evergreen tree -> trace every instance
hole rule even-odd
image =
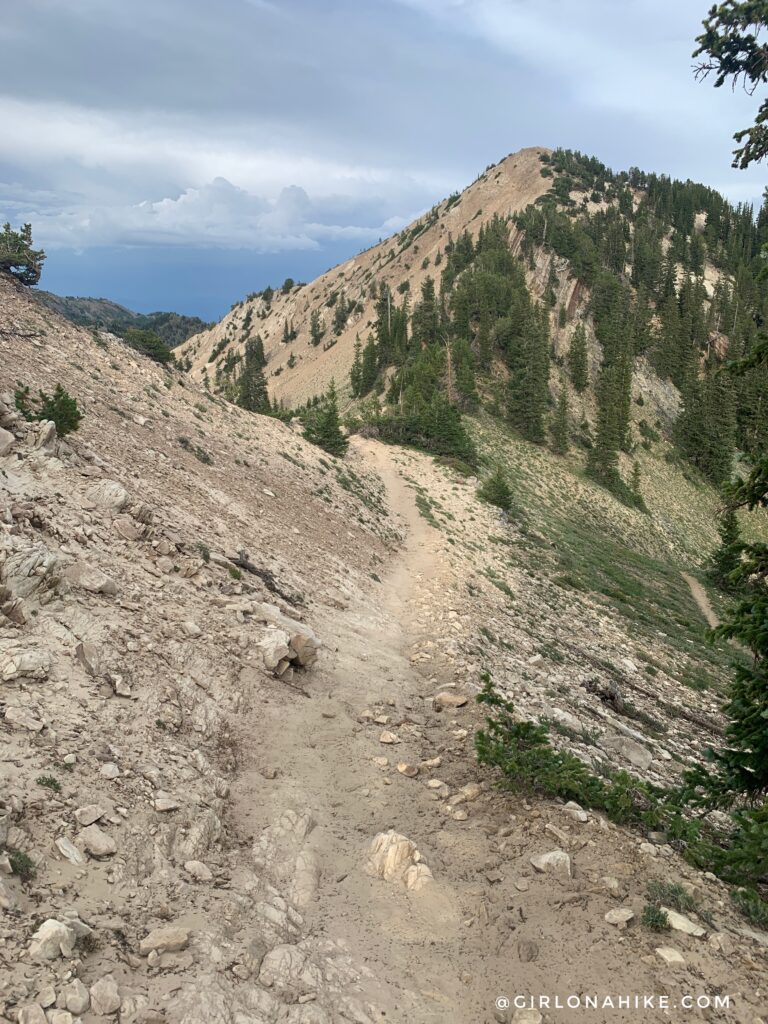
[[[578,393],[583,393],[588,385],[588,360],[586,331],[583,323],[579,323],[574,332],[569,349],[568,358],[569,371],[573,385]]]
[[[451,345],[451,360],[454,385],[458,401],[462,408],[466,410],[474,408],[479,400],[476,388],[473,356],[468,342],[463,339],[458,339]]]
[[[732,381],[714,365],[709,365],[703,378],[690,380],[683,391],[683,410],[678,418],[675,429],[677,444],[685,455],[706,476],[717,485],[725,483],[731,478],[735,435],[735,420]]]
[[[619,455],[620,441],[617,422],[616,409],[618,385],[616,367],[603,366],[597,385],[598,417],[595,442],[588,455],[587,471],[597,482],[611,489],[615,489],[619,481]]]
[[[349,442],[341,430],[337,395],[334,381],[332,379],[328,392],[312,413],[308,416],[304,434],[305,438],[336,457],[343,457],[347,450]]]
[[[493,472],[488,476],[477,491],[478,497],[482,500],[499,508],[506,512],[510,512],[513,507],[513,494],[506,473],[501,465],[497,465]]]
[[[376,343],[371,335],[363,351],[361,370],[361,395],[365,395],[369,393],[374,386],[378,375],[378,368],[379,362]]]
[[[731,575],[736,573],[741,564],[741,554],[742,546],[739,525],[735,508],[729,502],[721,512],[718,530],[721,543],[713,553],[706,568],[708,577],[721,589],[727,592],[732,592],[737,588]]]
[[[564,384],[561,388],[552,425],[552,449],[555,454],[563,455],[569,451],[569,436],[568,425],[569,415],[567,391]]]
[[[36,285],[40,280],[42,269],[42,265],[46,257],[44,251],[33,249],[32,237],[30,224],[24,224],[18,232],[11,229],[10,223],[5,223],[0,234],[0,273],[7,273],[23,284],[29,286]]]
[[[549,397],[549,363],[550,349],[547,312],[538,305],[529,310],[524,328],[522,344],[517,351],[510,383],[509,414],[513,424],[527,439],[537,443],[543,443],[545,439],[545,418]]]
[[[355,398],[362,396],[362,346],[358,335],[356,336],[353,363],[350,372],[350,386],[352,397]]]
[[[325,332],[319,310],[312,310],[310,317],[310,339],[313,346],[318,346],[322,340]]]
[[[421,289],[421,301],[415,305],[411,319],[411,330],[412,340],[415,345],[422,346],[437,344],[439,339],[439,312],[434,281],[431,276],[427,276],[422,284]]]
[[[264,355],[261,340],[257,338],[246,342],[243,368],[237,384],[237,390],[236,401],[239,406],[249,411],[268,415],[271,411],[267,385],[263,370]]]
[[[340,335],[345,327],[349,316],[349,306],[346,300],[344,291],[342,290],[334,309],[333,326],[333,331],[336,336]]]

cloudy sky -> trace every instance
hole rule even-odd
[[[305,280],[387,235],[507,153],[528,145],[565,146],[595,155],[616,169],[635,166],[705,182],[739,200],[759,201],[765,171],[730,169],[731,134],[752,121],[756,99],[693,81],[690,52],[710,0],[350,0],[27,0],[5,6],[0,24],[3,60],[0,64],[0,218],[29,222],[49,254],[42,285],[59,293],[109,296],[138,310],[173,309],[215,319],[246,293],[290,276]]]

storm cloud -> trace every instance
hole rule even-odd
[[[139,308],[147,307],[146,282],[132,273],[137,261],[126,254],[124,273],[92,279],[95,250],[109,251],[103,267],[120,268],[119,253],[142,249],[143,265],[161,267],[171,301],[195,312],[196,294],[184,300],[190,265],[207,266],[224,252],[246,252],[251,288],[263,286],[290,253],[297,279],[358,250],[397,229],[435,201],[472,180],[486,166],[523,145],[563,145],[592,153],[614,167],[638,166],[712,184],[737,200],[757,201],[763,188],[760,171],[736,172],[730,168],[731,134],[752,120],[754,99],[693,81],[690,53],[707,5],[696,0],[627,0],[583,0],[355,0],[131,0],[29,0],[4,11],[0,30],[4,59],[0,67],[0,213],[14,221],[29,220],[49,254],[44,284],[60,290],[105,291]],[[200,312],[215,316],[237,297],[238,275]]]

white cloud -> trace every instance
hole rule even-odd
[[[338,223],[323,217],[324,200],[313,201],[301,187],[293,186],[283,189],[274,201],[234,185],[220,176],[200,187],[187,189],[178,197],[127,205],[73,205],[61,210],[41,210],[31,213],[28,207],[20,210],[23,216],[33,220],[36,240],[51,249],[61,248],[82,249],[106,245],[134,246],[157,245],[240,248],[261,252],[317,249],[325,242],[346,239],[357,244],[367,244],[406,222],[404,218],[390,218],[387,222]]]

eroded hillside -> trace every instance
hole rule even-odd
[[[509,155],[462,192],[442,201],[411,226],[307,284],[263,293],[237,304],[219,324],[187,341],[178,353],[180,359],[190,359],[192,376],[201,383],[207,379],[213,391],[225,385],[249,338],[259,333],[263,341],[271,396],[293,408],[324,392],[332,380],[345,387],[353,360],[356,337],[365,341],[375,318],[376,301],[370,284],[387,285],[395,295],[417,295],[426,276],[438,274],[448,240],[469,228],[474,232],[495,214],[506,217],[525,208],[548,190],[550,182],[541,176],[540,155],[549,151],[535,146]],[[318,338],[312,339],[312,314],[317,318]],[[287,365],[292,355],[296,365]]]
[[[710,1000],[685,1018],[754,1022],[767,1011],[761,987],[768,941],[734,912],[725,886],[685,864],[663,837],[628,831],[585,809],[503,795],[474,760],[473,737],[482,715],[472,700],[487,669],[524,714],[553,722],[553,738],[594,766],[624,767],[652,781],[665,782],[722,733],[721,695],[729,652],[704,643],[705,620],[682,576],[714,542],[715,493],[666,457],[661,439],[642,452],[648,514],[625,507],[584,476],[576,454],[565,460],[507,433],[494,418],[478,418],[471,430],[484,457],[505,462],[519,506],[508,517],[476,499],[476,481],[420,453],[356,437],[344,461],[329,456],[274,419],[248,414],[144,359],[108,335],[83,332],[38,308],[21,289],[0,280],[1,325],[0,732],[2,742],[0,1014],[21,1024],[121,1023],[328,1024],[338,1021],[555,1021],[555,1012],[503,1005],[518,994],[657,993],[677,1008],[686,994]],[[85,415],[79,430],[60,441],[50,425],[25,422],[12,407],[17,385],[50,390],[59,382],[77,399]],[[674,930],[659,935],[639,923],[651,881],[677,883],[688,900]],[[637,1020],[633,1008],[594,1012],[597,1021]],[[642,1011],[645,1020],[670,1019],[659,1003]]]

